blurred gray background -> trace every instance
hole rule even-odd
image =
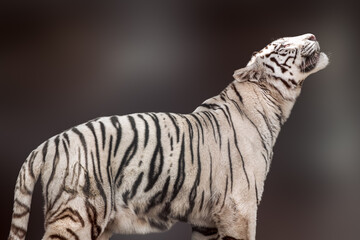
[[[308,78],[305,82],[302,94],[294,108],[289,121],[285,124],[276,144],[274,158],[258,214],[257,240],[302,239],[359,239],[360,233],[360,173],[359,48],[360,39],[358,9],[354,2],[346,0],[321,3],[313,1],[231,1],[227,0],[207,1],[164,1],[152,0],[138,1],[131,0],[81,4],[28,2],[1,1],[0,6],[0,166],[1,211],[0,239],[6,239],[9,231],[15,181],[21,165],[31,150],[48,138],[70,127],[99,116],[150,111],[190,112],[205,99],[217,94],[232,80],[232,74],[235,69],[245,66],[253,51],[260,49],[278,37],[299,35],[310,32],[317,36],[323,51],[329,54],[331,62],[328,68]],[[42,200],[40,186],[36,185],[27,239],[41,239],[43,232]],[[111,239],[190,239],[190,226],[180,222],[168,232],[143,236],[115,236]]]

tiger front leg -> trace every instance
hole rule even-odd
[[[192,235],[191,239],[194,240],[210,240],[219,239],[219,234],[217,228],[210,228],[204,227],[192,226]]]
[[[256,228],[256,215],[257,209],[256,205],[244,206],[237,205],[233,202],[224,205],[219,213],[215,215],[215,221],[217,226],[218,232],[220,237],[217,239],[228,240],[255,240]]]
[[[105,231],[96,239],[99,240],[109,240],[113,234],[111,230],[109,230],[105,229]]]

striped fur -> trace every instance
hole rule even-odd
[[[14,210],[9,238],[13,240],[25,239],[29,215],[32,192],[40,175],[45,202],[45,240],[54,239],[109,239],[113,233],[145,233],[168,230],[176,221],[188,221],[193,227],[192,238],[196,240],[213,239],[255,239],[256,211],[263,192],[264,183],[272,158],[272,150],[281,127],[289,116],[292,107],[300,91],[302,81],[310,74],[326,66],[327,58],[325,54],[319,54],[314,35],[307,34],[297,37],[279,39],[254,55],[246,67],[235,72],[235,80],[218,95],[205,101],[191,114],[161,113],[145,113],[98,118],[70,129],[51,138],[42,144],[31,153],[21,168],[15,187]]]

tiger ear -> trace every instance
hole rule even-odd
[[[236,70],[233,75],[234,79],[240,82],[251,81],[256,82],[261,81],[265,79],[265,73],[263,67],[262,67],[255,63],[253,63],[243,68]]]
[[[246,76],[249,71],[248,67],[244,67],[246,68],[242,68],[235,71],[233,75],[234,79],[240,82],[244,82],[249,80],[248,79]]]

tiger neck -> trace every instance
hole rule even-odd
[[[224,111],[227,108],[239,113],[257,127],[270,147],[273,147],[283,124],[285,123],[289,116],[292,108],[295,102],[295,100],[284,99],[271,89],[271,86],[267,86],[249,81],[245,82],[239,82],[235,80],[218,95],[207,100],[195,110],[195,112],[207,110],[216,110],[216,108],[222,108]]]

